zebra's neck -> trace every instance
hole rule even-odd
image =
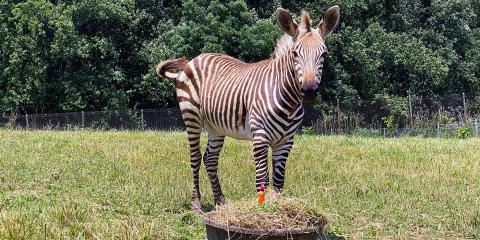
[[[278,100],[282,107],[291,112],[295,112],[302,103],[302,99],[300,95],[300,91],[301,87],[297,80],[295,76],[295,70],[294,65],[293,54],[289,48],[283,55],[278,58],[275,58],[272,62],[273,70],[276,74],[274,80],[276,83],[274,89],[275,94]]]

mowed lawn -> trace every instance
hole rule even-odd
[[[140,239],[205,239],[205,230],[199,219],[190,213],[191,177],[187,139],[184,132],[92,132],[88,131],[68,132],[22,131],[0,130],[0,239]],[[323,209],[330,222],[327,229],[328,236],[358,239],[373,238],[447,238],[480,238],[480,139],[370,138],[338,136],[298,136],[287,166],[285,194],[301,198]],[[250,142],[227,139],[221,155],[219,173],[226,198],[231,201],[255,197],[254,172]],[[207,205],[213,202],[208,178],[202,166],[201,183],[203,197],[202,202]]]

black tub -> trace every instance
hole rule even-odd
[[[242,227],[234,226],[230,226],[224,223],[219,222],[203,217],[203,221],[206,225],[207,239],[212,240],[239,239],[237,240],[249,239],[276,240],[283,239],[316,240],[318,233],[323,230],[319,228],[310,228],[305,230],[285,229],[271,230],[271,231],[260,229],[251,229]]]

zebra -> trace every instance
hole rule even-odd
[[[203,159],[211,185],[216,205],[224,204],[224,198],[217,173],[218,159],[226,136],[237,139],[253,141],[253,157],[256,170],[255,187],[258,192],[261,185],[269,186],[268,153],[270,147],[272,152],[272,177],[274,191],[281,193],[284,185],[286,162],[293,144],[294,134],[300,125],[304,114],[303,99],[313,99],[319,90],[324,60],[323,54],[328,51],[324,39],[333,32],[339,22],[340,10],[338,6],[333,6],[326,11],[317,28],[312,28],[312,21],[308,12],[302,11],[299,26],[286,9],[278,8],[276,12],[276,18],[283,35],[278,39],[273,58],[254,63],[246,63],[226,55],[211,53],[202,54],[189,61],[184,58],[173,59],[160,63],[155,70],[158,75],[167,78],[176,79],[175,83],[177,98],[185,125],[190,148],[190,161],[193,174],[192,210],[200,210],[199,170]],[[200,136],[204,123],[208,133],[208,144],[202,158],[200,147]]]

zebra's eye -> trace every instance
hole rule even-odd
[[[298,53],[294,50],[293,49],[292,53],[295,58],[298,57]]]

